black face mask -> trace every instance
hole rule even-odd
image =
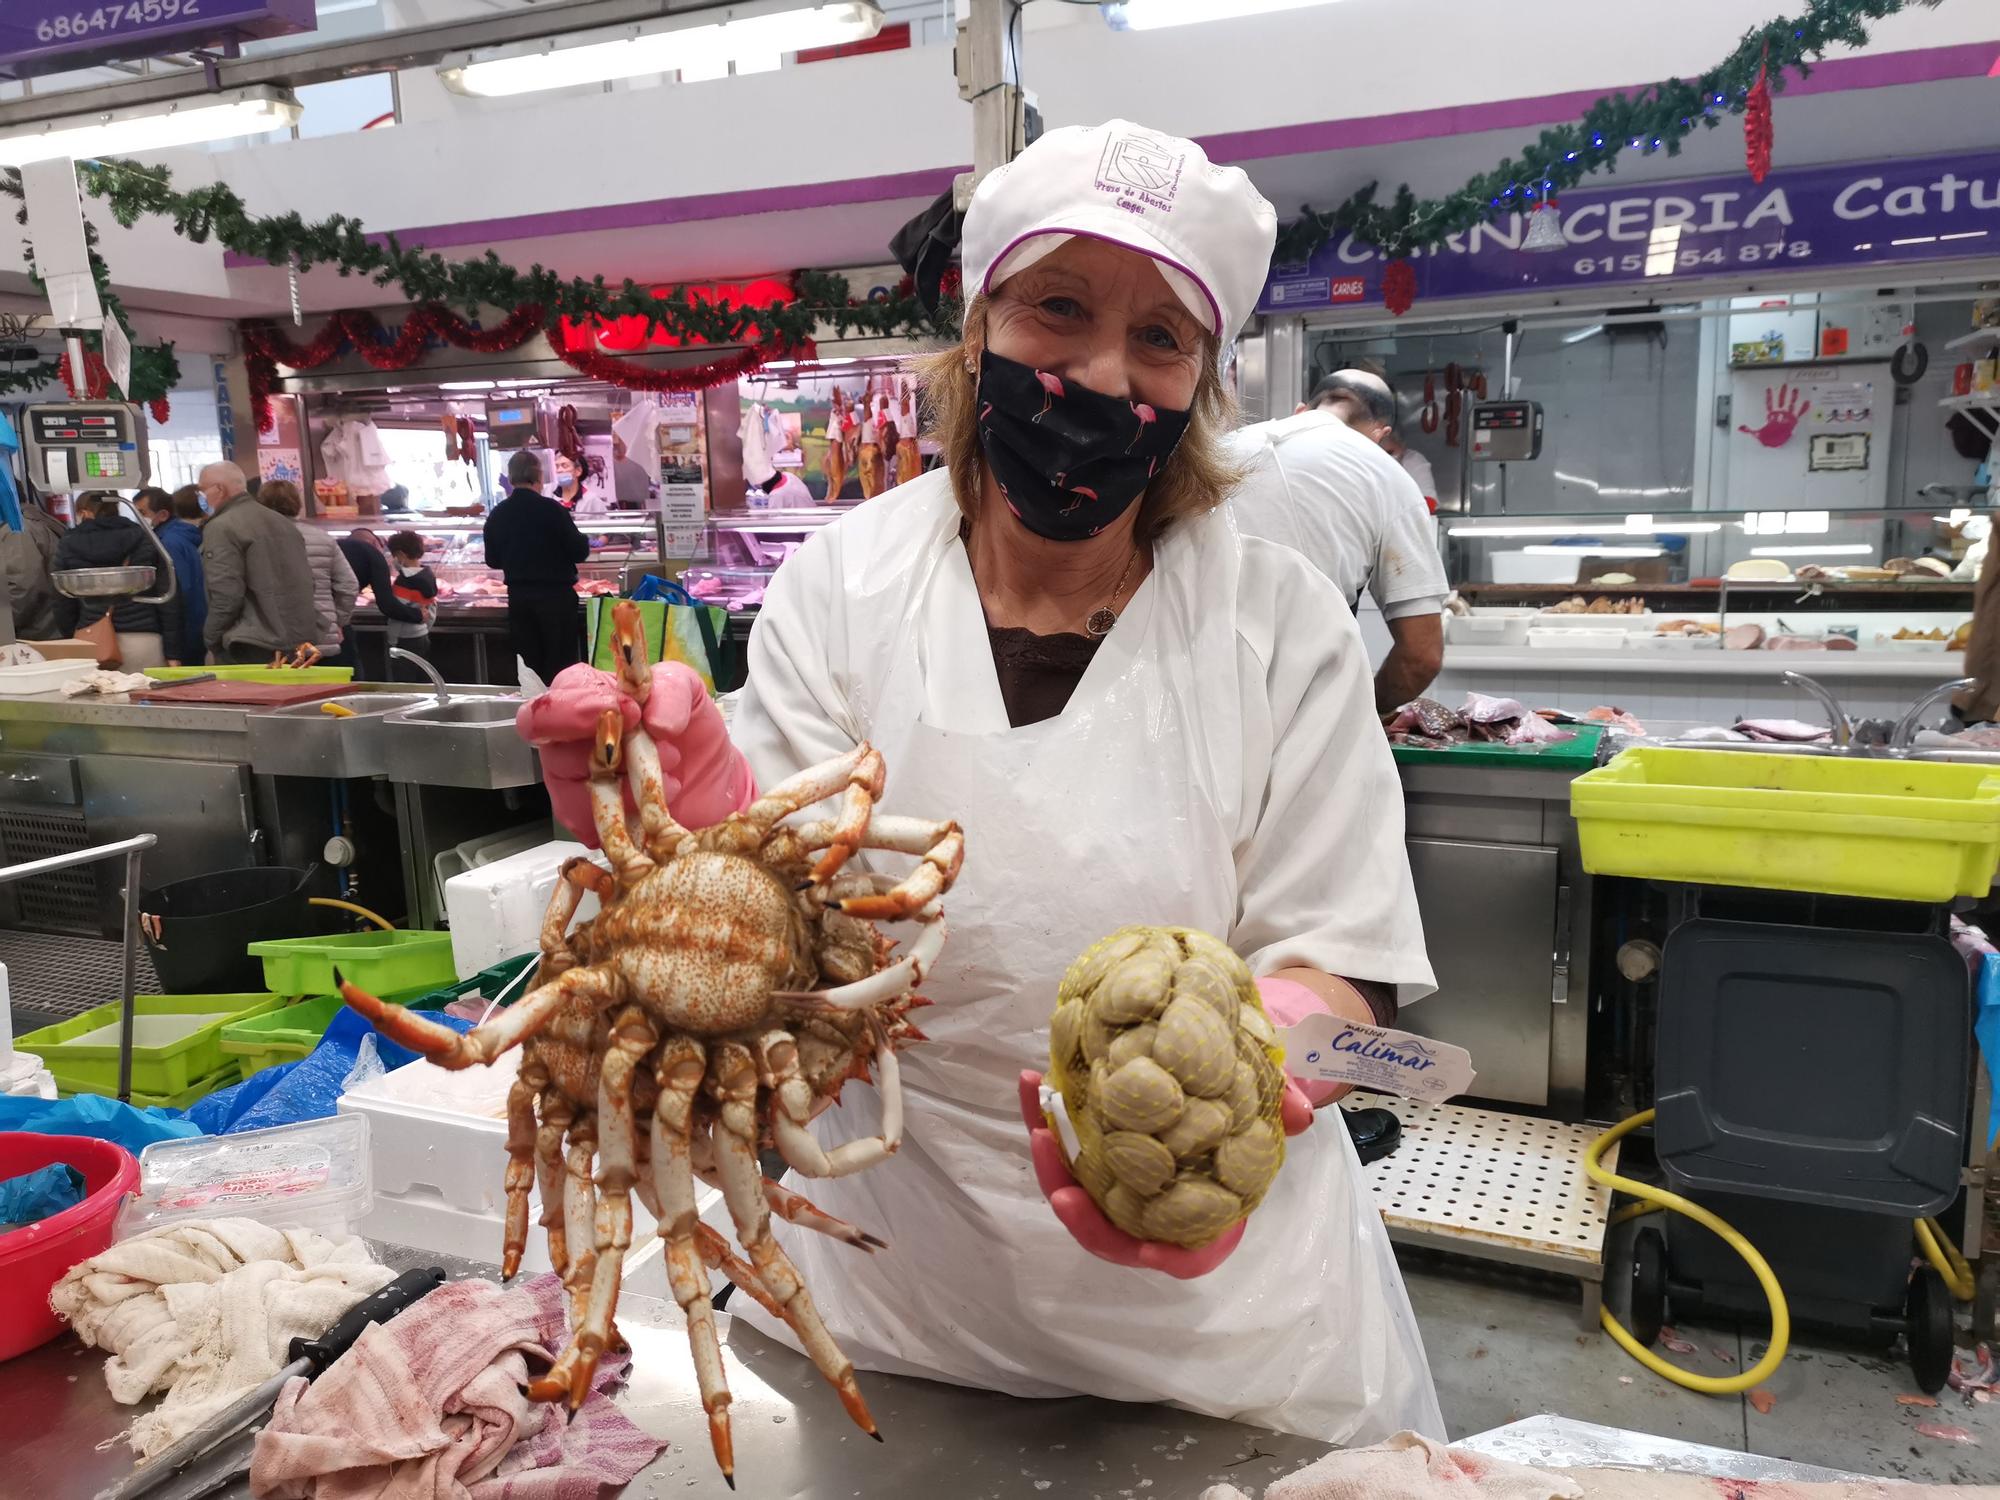
[[[1049,540],[1074,541],[1097,535],[1126,512],[1167,461],[1188,429],[1189,411],[1165,410],[1092,391],[986,351],[982,355],[978,391],[977,429],[983,455],[1010,510],[1032,532]]]

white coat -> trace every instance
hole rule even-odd
[[[1347,1134],[1328,1118],[1289,1144],[1287,1162],[1233,1257],[1209,1277],[1185,1282],[1100,1262],[1072,1241],[1038,1191],[1015,1097],[1019,1070],[1046,1066],[1049,1016],[1061,973],[1087,945],[1125,922],[1185,923],[1226,937],[1260,974],[1293,964],[1399,984],[1410,999],[1432,987],[1405,854],[1400,788],[1371,704],[1367,662],[1353,620],[1329,583],[1291,550],[1237,535],[1222,511],[1176,527],[1156,546],[1154,565],[1058,719],[1010,730],[947,476],[934,470],[819,531],[774,577],[751,642],[749,685],[731,731],[763,785],[869,738],[887,760],[886,811],[961,821],[968,842],[963,876],[944,904],[951,934],[916,1019],[931,1039],[903,1055],[906,1139],[896,1158],[839,1181],[786,1180],[829,1210],[890,1242],[873,1256],[783,1223],[776,1227],[833,1335],[858,1366],[1045,1398],[1086,1392],[1118,1400],[1158,1401],[1332,1441],[1369,1443],[1404,1428],[1444,1434],[1413,1314]],[[814,1126],[829,1143],[876,1131],[880,1098],[857,1085]],[[741,1297],[731,1310],[786,1338]]]

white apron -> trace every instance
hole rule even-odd
[[[865,728],[888,764],[887,811],[961,822],[968,842],[963,874],[944,904],[951,935],[924,992],[936,1003],[912,1017],[931,1039],[902,1055],[906,1132],[897,1157],[840,1181],[785,1180],[826,1209],[889,1241],[872,1256],[779,1221],[776,1227],[835,1339],[861,1369],[922,1376],[1034,1398],[1075,1394],[1164,1403],[1330,1441],[1366,1445],[1405,1428],[1445,1437],[1414,1317],[1347,1133],[1330,1117],[1289,1143],[1285,1166],[1234,1255],[1217,1271],[1194,1282],[1112,1265],[1087,1254],[1066,1233],[1037,1187],[1017,1103],[1018,1072],[1046,1067],[1050,1013],[1060,976],[1088,943],[1126,923],[1178,923],[1226,936],[1238,916],[1229,830],[1192,790],[1200,747],[1184,664],[1164,652],[1155,580],[1144,583],[1057,719],[1015,730],[1007,722],[965,550],[953,544],[930,567]],[[879,1095],[857,1084],[814,1127],[829,1144],[878,1129]],[[730,1311],[796,1347],[789,1333],[743,1296]],[[989,733],[948,732],[935,721],[1001,726]],[[1220,616],[1201,628],[1234,629]]]

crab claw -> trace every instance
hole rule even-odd
[[[624,727],[622,714],[616,708],[603,711],[600,715],[592,746],[592,774],[615,777],[622,767],[622,742]]]
[[[636,605],[628,600],[620,600],[613,608],[612,643],[621,687],[643,705],[647,699],[651,684],[647,642],[642,619]]]

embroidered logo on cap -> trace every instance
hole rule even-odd
[[[1120,198],[1119,206],[1141,215],[1151,209],[1171,213],[1187,156],[1159,139],[1133,134],[1123,134],[1110,137],[1101,156],[1096,185],[1098,190]]]

